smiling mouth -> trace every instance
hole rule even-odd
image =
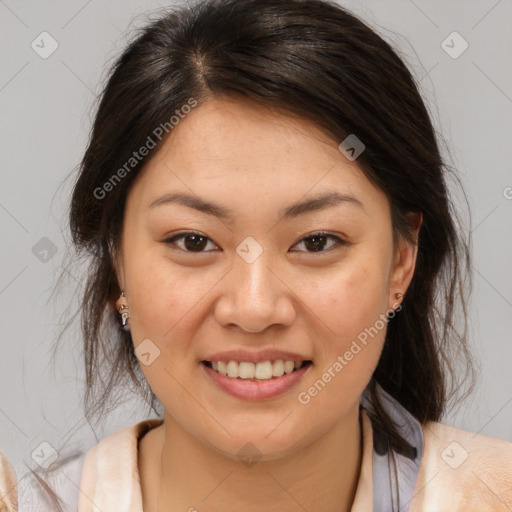
[[[301,368],[308,366],[312,364],[312,360],[300,361],[287,361],[283,360],[265,361],[256,363],[240,361],[209,361],[205,360],[200,363],[225,376],[237,380],[257,382],[269,381],[283,376],[283,375],[295,372]]]

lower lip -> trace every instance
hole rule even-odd
[[[223,375],[202,363],[200,363],[206,373],[220,389],[234,397],[246,400],[260,400],[274,398],[284,393],[297,384],[312,364],[311,362],[297,370],[283,376],[265,381],[254,381],[231,378]]]

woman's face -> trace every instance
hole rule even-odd
[[[128,300],[132,339],[148,382],[166,410],[166,420],[171,418],[192,436],[233,459],[248,441],[268,460],[289,453],[316,440],[357,410],[359,399],[378,362],[386,332],[386,314],[399,305],[394,293],[406,291],[414,270],[415,248],[402,243],[393,250],[390,208],[386,195],[366,178],[355,161],[351,161],[314,124],[272,113],[260,106],[231,99],[213,99],[191,110],[173,129],[171,135],[138,176],[127,199],[121,250],[117,262],[120,285]],[[288,361],[311,361],[292,374]],[[229,360],[227,377],[203,363],[210,360],[220,371]],[[328,194],[338,194],[341,200],[310,202]],[[182,194],[182,200],[164,201],[169,194]],[[251,369],[266,382],[250,380]],[[264,380],[273,372],[285,375]],[[234,378],[238,370],[247,379]]]

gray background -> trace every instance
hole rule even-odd
[[[1,238],[0,307],[2,354],[0,361],[0,448],[20,472],[23,463],[35,468],[31,455],[43,441],[58,449],[66,441],[70,446],[89,447],[104,435],[146,418],[147,411],[135,398],[118,408],[103,425],[89,425],[83,417],[81,401],[83,374],[78,329],[68,331],[54,359],[51,351],[68,305],[73,313],[77,306],[74,294],[81,271],[69,269],[68,282],[55,299],[49,299],[69,243],[65,217],[72,179],[63,182],[79,162],[88,137],[95,98],[106,75],[107,67],[124,46],[131,30],[144,23],[147,11],[172,3],[163,1],[92,0],[86,1],[0,0],[1,46],[0,88],[1,130],[0,213]],[[480,1],[373,0],[363,2],[351,1],[341,2],[372,25],[386,39],[396,46],[418,79],[437,128],[449,144],[452,164],[458,169],[470,203],[473,256],[474,293],[470,311],[472,349],[483,370],[476,390],[457,412],[451,411],[442,422],[475,432],[512,441],[512,347],[509,323],[512,317],[512,174],[511,170],[512,76],[510,60],[512,45],[512,0]],[[457,31],[470,46],[458,58],[452,58],[441,45],[451,32]],[[40,34],[46,30],[58,43],[57,50],[45,60],[31,48],[32,41],[42,46]],[[461,40],[447,38],[453,53],[462,49]]]

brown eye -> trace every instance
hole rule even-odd
[[[186,252],[194,252],[198,253],[205,252],[204,249],[207,244],[207,242],[211,240],[207,237],[198,233],[190,232],[186,233],[183,233],[163,241],[167,244],[172,244],[178,246],[182,250]],[[181,244],[176,244],[177,241],[184,242]],[[213,244],[214,248],[216,246]]]
[[[326,252],[332,248],[337,246],[346,244],[343,240],[336,236],[327,233],[319,232],[303,238],[297,245],[303,244],[306,249],[306,252]],[[329,245],[327,250],[324,250],[327,244],[328,239],[335,242]]]
[[[168,239],[164,240],[164,244],[170,244],[176,246],[182,251],[192,253],[201,253],[206,252],[205,247],[211,242],[214,249],[218,247],[207,237],[199,233],[191,232],[185,232]],[[320,252],[327,252],[337,246],[346,245],[345,241],[334,235],[322,232],[318,232],[302,239],[297,245],[304,244],[306,250],[301,252],[313,253]],[[330,245],[327,241],[331,241]]]

